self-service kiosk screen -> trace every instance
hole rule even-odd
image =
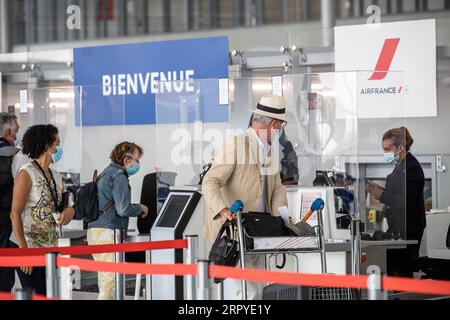
[[[156,226],[161,227],[171,228],[175,227],[182,213],[192,195],[176,195],[172,194],[167,201],[168,201],[167,205],[166,205],[164,210],[161,214],[161,217],[158,222]]]

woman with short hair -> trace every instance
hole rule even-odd
[[[139,171],[140,167],[139,161],[143,154],[143,149],[139,146],[130,142],[123,142],[115,146],[110,156],[111,164],[99,175],[99,179],[97,183],[98,189],[98,193],[99,209],[101,214],[97,220],[88,224],[88,245],[105,244],[115,244],[115,236],[114,231],[117,229],[127,232],[129,217],[136,217],[141,216],[143,219],[148,213],[148,209],[144,204],[131,204],[131,190],[128,179]],[[115,283],[114,273],[110,273],[98,272],[99,300],[110,300],[114,299]],[[93,254],[95,261],[115,262],[115,253]]]

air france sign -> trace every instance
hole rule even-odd
[[[436,20],[421,20],[379,24],[379,28],[370,28],[370,25],[345,26],[335,28],[335,63],[336,71],[371,70],[358,73],[353,81],[346,76],[346,86],[342,85],[342,89],[349,89],[349,84],[355,93],[354,100],[359,118],[392,118],[415,117],[432,117],[437,115],[436,68]],[[344,90],[336,91],[337,101],[342,100],[339,96]],[[339,82],[336,87],[340,87]]]
[[[77,111],[77,124],[81,121],[84,126],[135,124],[176,123],[180,119],[157,116],[159,95],[165,95],[163,100],[167,100],[167,95],[172,95],[173,101],[196,93],[199,97],[202,122],[228,122],[228,107],[219,104],[219,88],[217,79],[228,78],[228,37],[213,37],[196,39],[142,43],[125,45],[104,46],[74,49],[74,83],[80,88],[76,93]]]

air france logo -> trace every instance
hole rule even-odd
[[[400,42],[400,38],[390,38],[385,40],[384,44],[375,67],[375,70],[371,76],[368,80],[371,81],[380,81],[385,79],[390,69],[393,60]],[[405,91],[403,86],[390,86],[388,87],[376,87],[362,88],[360,93],[363,95],[393,95],[400,94]]]
[[[386,76],[389,71],[391,65],[400,41],[400,38],[394,38],[390,39],[386,39],[376,65],[375,71],[369,79],[370,80],[383,80]]]

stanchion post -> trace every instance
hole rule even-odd
[[[57,261],[58,253],[52,252],[48,252],[50,253],[46,253],[46,292],[47,298],[51,298],[55,299],[59,298],[59,278],[57,266]]]
[[[124,300],[124,275],[116,272],[115,277],[115,289],[116,293],[115,296],[116,300]],[[115,243],[118,244],[122,243],[124,238],[123,235],[123,231],[119,229],[115,229]],[[124,253],[122,252],[116,252],[115,255],[115,259],[116,263],[120,263],[124,262]]]
[[[372,265],[373,266],[369,266],[367,270],[368,276],[367,284],[368,288],[368,300],[387,300],[387,293],[382,291],[381,274],[381,270],[378,266]]]
[[[244,234],[242,220],[242,210],[239,210],[236,214],[237,225],[238,235],[239,248],[240,256],[240,265],[242,269],[245,269],[245,253]],[[245,280],[242,280],[242,300],[247,300],[247,284]]]
[[[218,291],[218,300],[220,301],[224,300],[224,285],[223,281],[219,282],[217,287]]]
[[[198,260],[197,263],[198,267],[197,278],[198,287],[197,300],[210,300],[210,288],[209,267],[209,260]]]
[[[151,293],[151,284],[152,278],[150,274],[149,274],[145,276],[146,280],[144,292],[144,299],[147,300],[152,300]],[[151,264],[151,252],[150,250],[146,250],[145,253],[145,263],[147,264]],[[148,237],[148,241],[151,241],[151,238],[149,234]]]
[[[16,289],[15,292],[15,299],[18,300],[32,300],[33,292],[33,290],[28,288],[24,289]]]
[[[186,253],[186,263],[189,264],[195,264],[197,257],[198,240],[198,236],[196,235],[187,235],[186,237],[188,244],[187,250]],[[195,276],[191,275],[189,275],[185,278],[187,278],[187,295],[186,299],[189,300],[196,300],[196,295]]]
[[[351,230],[352,240],[351,244],[352,266],[352,275],[358,275],[360,274],[361,252],[361,232],[362,224],[360,220],[352,220],[351,223]]]
[[[318,216],[319,228],[320,235],[319,236],[321,247],[321,261],[322,273],[325,274],[327,273],[326,252],[325,247],[324,228],[323,219],[323,211],[324,210],[320,209],[317,212]]]

